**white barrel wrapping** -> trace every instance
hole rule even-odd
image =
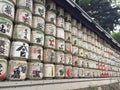
[[[69,13],[65,13],[65,21],[71,22],[71,15]]]
[[[61,39],[56,39],[56,49],[61,51],[65,51],[65,41]]]
[[[79,22],[77,25],[78,30],[81,30],[82,26],[83,25]]]
[[[43,48],[40,46],[34,45],[30,47],[30,59],[33,61],[43,61]]]
[[[78,30],[78,38],[80,38],[80,40],[83,36],[83,32],[80,30]]]
[[[57,28],[57,32],[56,37],[59,38],[64,39],[65,37],[64,29],[62,28]]]
[[[64,65],[56,65],[55,68],[55,77],[58,78],[63,78],[65,76],[65,72]]]
[[[72,44],[67,42],[65,44],[65,52],[70,54],[71,52],[72,54]]]
[[[78,38],[76,36],[72,36],[72,44],[77,46],[78,44]]]
[[[64,9],[60,7],[57,7],[57,16],[62,17],[64,17]]]
[[[77,20],[76,19],[72,19],[72,26],[78,27],[77,26]]]
[[[13,41],[12,44],[11,49],[10,56],[14,58],[14,57],[17,58],[23,58],[28,59],[29,55],[29,45],[27,43],[18,41]]]
[[[38,62],[32,62],[28,63],[28,65],[29,69],[28,67],[28,73],[27,77],[30,79],[42,79],[43,77],[43,64]]]
[[[4,59],[0,59],[0,81],[5,79],[6,78],[7,66],[7,60]]]
[[[65,22],[63,17],[57,17],[56,27],[57,26],[62,28],[66,27],[64,26],[65,24]]]
[[[65,77],[67,78],[71,78],[72,76],[72,66],[65,66]]]
[[[10,60],[9,62],[8,73],[8,77],[6,77],[10,80],[24,80],[26,78],[27,70],[27,62],[26,61],[14,60]]]
[[[80,39],[78,39],[78,45],[79,47],[83,47],[83,45],[84,45],[82,40]]]
[[[17,25],[17,23],[14,27],[13,39],[14,38],[15,39],[29,41],[30,43],[31,33],[31,29],[28,27],[24,25],[20,24]]]
[[[65,31],[71,32],[72,30],[72,26],[70,22],[65,22]]]
[[[32,13],[29,11],[25,9],[17,9],[16,13],[16,17],[15,21],[17,22],[21,22],[30,26],[32,26]]]
[[[42,45],[43,47],[44,43],[44,33],[42,31],[34,30],[32,32],[31,43],[38,44],[38,45]]]
[[[56,54],[56,63],[60,64],[64,64],[65,62],[65,56],[63,52],[61,52],[57,51]]]
[[[78,66],[81,67],[85,67],[83,66],[84,62],[84,59],[82,58],[78,58]]]
[[[72,65],[74,66],[78,66],[78,57],[76,56],[72,56]]]
[[[70,54],[65,54],[65,64],[70,65],[72,65],[72,55]]]
[[[70,32],[65,32],[65,41],[68,42],[72,42],[72,36]]]
[[[9,37],[11,37],[13,29],[13,22],[10,20],[6,18],[2,17],[0,17],[0,34],[5,35]]]
[[[72,77],[74,78],[78,78],[79,76],[79,68],[77,67],[73,67],[72,70],[73,74],[72,72]]]
[[[44,64],[44,77],[47,78],[51,78],[55,77],[55,65],[53,64]]]
[[[39,15],[40,17],[45,18],[45,14],[46,10],[44,5],[40,4],[34,3],[34,13],[35,15]]]
[[[78,47],[74,46],[72,46],[72,55],[78,56]]]
[[[45,36],[45,47],[46,47],[50,48],[55,49],[56,42],[55,37],[51,36]]]
[[[53,63],[55,62],[56,58],[55,59],[56,56],[55,51],[51,49],[44,49],[44,62]]]
[[[11,18],[13,20],[14,20],[15,8],[13,3],[8,0],[0,0],[0,14],[4,15]]]
[[[79,77],[85,77],[85,69],[83,68],[79,68]]]
[[[50,22],[51,23],[56,24],[56,13],[52,11],[47,11],[46,14],[46,19],[45,17],[46,21],[46,22]]]
[[[33,0],[17,0],[17,6],[19,7],[23,7],[28,8],[31,12],[33,8]]]
[[[9,56],[10,46],[10,40],[6,38],[2,37],[0,37],[0,56],[6,56],[4,57],[8,56],[7,57]]]
[[[72,35],[79,37],[78,36],[78,29],[76,27],[72,27],[72,32],[71,30]]]
[[[51,10],[56,11],[56,3],[52,1],[54,0],[48,0],[46,4],[46,8],[47,10]]]
[[[56,36],[56,26],[55,25],[50,23],[46,23],[45,28],[45,34],[49,35]]]
[[[84,50],[81,48],[79,48],[78,52],[78,56],[83,57],[84,53]]]
[[[45,27],[45,20],[42,18],[38,16],[33,16],[33,26],[32,27],[36,29],[38,29],[42,31],[44,31]]]

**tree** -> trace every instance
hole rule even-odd
[[[114,7],[111,6],[111,2],[110,2],[111,0],[110,1],[106,0],[77,0],[77,2],[90,16],[98,23],[108,32],[116,30],[115,29],[114,27],[119,24],[119,23],[120,13],[119,15],[118,11],[120,8],[118,6]]]
[[[116,33],[113,33],[111,34],[114,39],[119,43],[120,43],[120,32]]]

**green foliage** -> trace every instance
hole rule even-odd
[[[94,17],[94,20],[98,23],[108,32],[113,31],[115,26],[119,24],[119,20],[118,20],[120,17],[120,13],[119,15],[118,11],[120,8],[116,6],[117,7],[112,7],[111,4],[112,3],[107,1],[109,0],[77,0],[77,3],[90,15],[93,19]]]
[[[116,33],[113,33],[111,34],[114,39],[119,43],[120,43],[120,32]]]

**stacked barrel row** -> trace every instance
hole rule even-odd
[[[113,48],[97,35],[84,25],[78,21],[62,8],[58,6],[51,0],[46,0],[48,1],[42,0],[0,0],[0,5],[1,3],[0,10],[0,80],[6,79],[11,80],[19,80],[32,79],[55,78],[68,78],[91,77],[99,77],[118,76],[120,75],[119,71],[120,69],[119,60],[120,56],[118,51],[113,49]]]

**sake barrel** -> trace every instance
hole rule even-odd
[[[83,48],[79,48],[78,51],[78,56],[83,57],[84,53],[84,49]]]
[[[33,10],[35,15],[37,15],[43,18],[45,18],[45,14],[46,10],[44,5],[36,3],[34,3],[34,10]]]
[[[21,23],[23,23],[29,26],[32,26],[32,13],[29,11],[25,9],[17,9],[16,13],[16,17],[15,21]]]
[[[50,23],[46,23],[45,28],[45,34],[53,36],[56,36],[56,26],[55,25]]]
[[[65,41],[68,42],[72,42],[72,36],[70,32],[65,32]]]
[[[64,9],[60,7],[57,7],[57,16],[62,17],[64,17]]]
[[[92,73],[91,69],[85,69],[85,77],[89,77],[90,79],[91,75],[91,71]]]
[[[71,22],[71,16],[67,11],[65,14],[65,21]]]
[[[72,26],[70,22],[65,22],[65,31],[71,32],[72,30]]]
[[[65,76],[65,72],[64,65],[55,65],[55,77],[58,78],[63,78]]]
[[[28,59],[29,55],[29,45],[27,43],[18,41],[13,41],[11,47],[10,57],[15,58]]]
[[[56,11],[56,3],[52,0],[47,0],[46,3],[46,8],[47,10],[51,10]]]
[[[43,77],[43,64],[38,62],[32,62],[28,63],[28,65],[29,69],[28,67],[28,73],[27,77],[30,79],[42,79]]]
[[[17,7],[24,7],[30,10],[31,12],[33,8],[33,0],[17,0]]]
[[[43,58],[44,62],[49,63],[54,63],[56,59],[56,54],[54,50],[52,49],[44,49],[44,60]]]
[[[44,19],[38,16],[33,16],[33,26],[32,27],[39,30],[44,31],[45,27],[45,23]]]
[[[46,19],[45,17],[46,21],[46,22],[50,22],[51,23],[56,24],[56,13],[52,11],[47,11],[46,14]]]
[[[64,27],[65,23],[64,18],[62,17],[57,17],[57,19],[56,26],[59,27],[64,28],[65,26]]]
[[[72,36],[72,44],[77,46],[78,44],[78,38],[76,36]]]
[[[43,46],[44,44],[44,33],[42,31],[36,30],[32,30],[31,43],[37,44]]]
[[[73,35],[77,37],[78,37],[78,29],[76,27],[72,27],[71,34],[72,32],[72,36]]]
[[[3,35],[10,37],[12,36],[13,26],[13,22],[10,20],[6,18],[2,17],[0,17],[0,34]]]
[[[3,1],[5,0],[1,0],[0,3],[0,14],[4,16],[8,17],[12,20],[14,20],[15,8],[13,3],[9,0]]]
[[[65,64],[68,65],[72,65],[72,55],[70,54],[65,54]]]
[[[24,80],[26,78],[27,70],[27,62],[26,61],[14,60],[10,60],[9,63],[8,72],[8,76],[6,77],[10,80]]]
[[[25,41],[30,42],[31,34],[31,29],[28,27],[22,24],[17,24],[14,26],[13,39],[17,40],[21,40]]]
[[[77,27],[77,20],[76,19],[72,19],[72,26]]]
[[[15,5],[16,5],[16,0],[11,0]]]
[[[46,1],[47,0],[33,0],[34,3],[39,3],[43,5],[45,5]]]
[[[80,30],[78,30],[78,38],[80,38],[80,40],[83,36],[83,32]]]
[[[78,60],[78,66],[81,67],[83,66],[83,62],[85,61],[82,60],[84,59],[79,57]]]
[[[47,78],[51,78],[55,77],[55,65],[53,64],[44,64],[44,77]]]
[[[56,49],[61,51],[65,51],[65,41],[61,39],[56,39]]]
[[[79,68],[77,67],[73,67],[72,70],[72,77],[74,78],[78,78],[79,76]]]
[[[7,66],[7,60],[4,59],[0,59],[0,81],[5,79],[6,78]]]
[[[83,41],[85,41],[86,43],[87,39],[87,34],[83,33]]]
[[[78,39],[78,46],[81,48],[83,48],[83,44],[84,46],[82,39]]]
[[[79,68],[79,77],[85,77],[85,69],[83,68]]]
[[[65,34],[64,33],[64,29],[62,28],[57,28],[57,30],[56,37],[59,38],[63,39],[64,41]]]
[[[78,22],[77,25],[78,30],[81,30],[82,26],[81,22]]]
[[[10,40],[6,38],[2,37],[0,37],[0,56],[7,57],[9,56],[10,46]]]
[[[56,63],[59,64],[64,64],[65,62],[65,56],[63,52],[57,51],[56,54]]]
[[[33,45],[31,46],[30,47],[30,60],[33,61],[43,61],[43,48],[41,46]]]
[[[65,78],[72,78],[72,66],[65,66]]]
[[[56,37],[51,36],[47,36],[46,34],[45,39],[45,47],[55,49],[55,43],[56,45],[55,41],[56,43],[55,38]]]
[[[65,52],[70,54],[71,52],[72,54],[72,44],[67,42],[65,44]]]
[[[72,46],[72,55],[78,56],[78,47],[74,46]]]
[[[72,65],[74,66],[78,66],[78,57],[76,56],[72,56]]]

